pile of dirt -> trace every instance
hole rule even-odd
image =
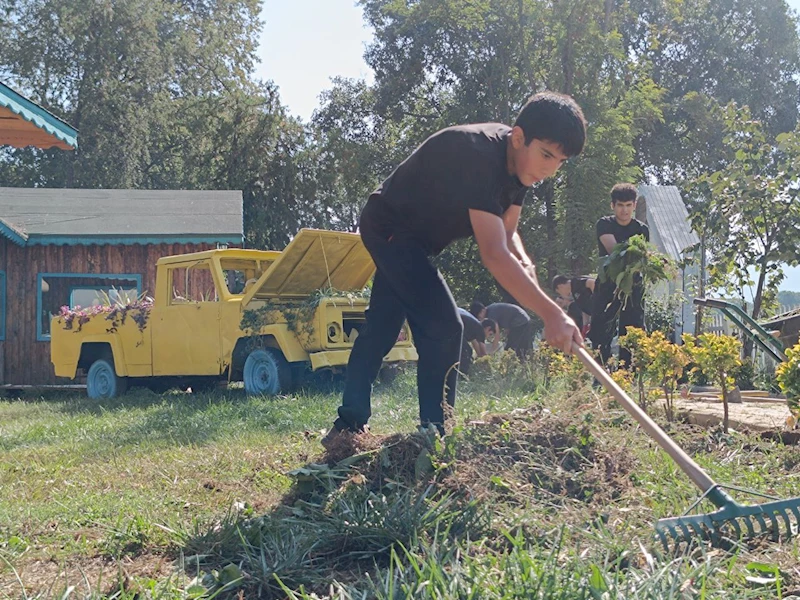
[[[420,487],[435,482],[441,489],[472,499],[486,500],[493,498],[514,505],[525,506],[534,501],[542,501],[550,505],[577,502],[589,504],[604,504],[617,498],[631,485],[629,475],[635,468],[634,459],[628,450],[594,437],[592,419],[584,416],[558,416],[539,407],[506,414],[492,415],[461,427],[454,435],[442,438],[428,431],[382,436],[365,433],[340,436],[324,456],[329,469],[358,473],[355,480],[375,491],[385,491],[386,486]]]

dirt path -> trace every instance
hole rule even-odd
[[[739,404],[729,403],[729,424],[732,429],[739,429],[746,428],[754,431],[779,430],[785,427],[786,420],[790,413],[785,400],[766,398],[744,398],[743,402]],[[686,415],[689,423],[705,426],[713,426],[721,422],[723,417],[723,405],[721,400],[710,395],[709,396],[691,397],[687,399],[676,398],[675,402],[677,411]]]

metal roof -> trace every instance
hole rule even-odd
[[[646,204],[647,223],[651,230],[655,229],[664,246],[663,251],[674,260],[678,261],[684,258],[683,254],[685,250],[699,243],[699,238],[692,229],[688,217],[688,212],[683,202],[678,188],[673,186],[639,185],[639,194],[645,198]]]
[[[0,233],[19,245],[52,244],[213,243],[241,243],[243,236],[243,204],[241,191],[120,190],[30,188],[0,188]]]
[[[78,145],[77,138],[78,132],[68,124],[37,104],[0,82],[0,145],[10,145],[16,147],[34,146],[40,148],[48,148],[55,147],[67,150],[75,149]]]

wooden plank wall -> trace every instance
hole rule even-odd
[[[36,340],[37,274],[44,273],[126,274],[142,274],[142,290],[152,295],[155,289],[156,260],[164,256],[200,251],[214,248],[216,244],[104,245],[79,246],[55,245],[21,247],[0,236],[0,268],[6,272],[6,339],[0,342],[0,352],[4,359],[1,383],[15,385],[50,385],[69,382],[54,376],[50,358],[50,343]]]

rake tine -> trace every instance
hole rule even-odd
[[[748,534],[751,538],[757,535],[753,526],[751,519],[745,517],[743,520],[748,530]],[[766,522],[764,520],[762,514],[757,514],[754,516],[760,527],[760,531],[763,533],[767,528]]]
[[[800,526],[800,508],[796,506],[791,506],[789,509],[791,510],[795,518],[795,521],[792,528],[790,530],[790,535],[794,535],[798,530],[798,526]]]
[[[663,530],[657,528],[657,530],[656,531],[661,543],[665,550],[665,552],[669,552],[670,548],[669,547],[669,543],[667,538],[663,531]]]
[[[782,510],[774,510],[772,512],[776,530],[775,541],[780,537],[782,531],[781,524],[785,525],[785,530],[790,533],[790,522],[786,513]]]

